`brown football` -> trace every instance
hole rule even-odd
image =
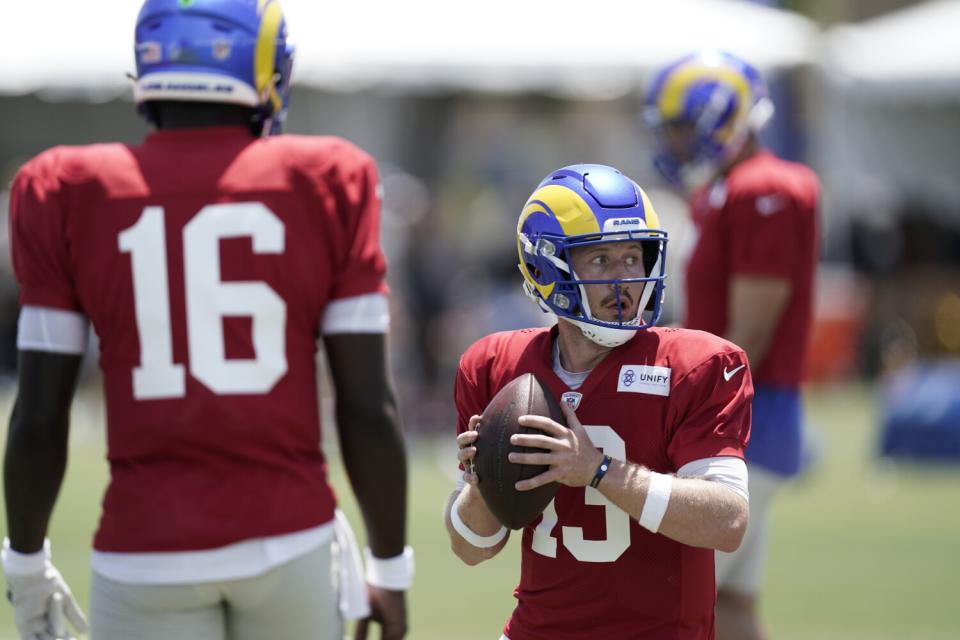
[[[543,433],[540,429],[523,427],[518,422],[519,417],[525,415],[539,415],[549,417],[561,424],[566,425],[560,406],[549,390],[535,375],[529,373],[520,376],[505,385],[494,397],[483,412],[475,445],[477,450],[474,460],[474,470],[479,480],[478,487],[487,505],[502,524],[512,529],[521,529],[538,517],[556,493],[559,485],[553,482],[526,492],[514,489],[517,481],[530,478],[548,470],[549,466],[512,463],[507,457],[510,452],[537,452],[546,450],[536,448],[516,446],[509,441],[514,433]]]

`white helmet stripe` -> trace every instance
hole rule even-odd
[[[524,252],[531,255],[535,255],[535,249],[533,243],[529,239],[524,233],[519,233],[518,236],[522,243]]]
[[[579,283],[578,286],[580,297],[580,302],[585,317],[587,318],[594,319],[590,307],[585,285]],[[577,273],[571,268],[570,270],[571,276],[574,281],[579,282],[581,279]]]
[[[638,315],[642,313],[646,308],[651,296],[656,289],[657,281],[654,280],[646,282],[642,291],[638,307]],[[650,277],[655,277],[655,274],[659,273],[662,259],[662,252],[658,251],[658,257],[651,271],[647,276]]]
[[[567,263],[554,255],[552,256],[543,256],[556,266],[562,270],[566,272],[572,272],[572,270]]]

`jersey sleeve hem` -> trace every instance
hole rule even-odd
[[[86,352],[89,330],[89,320],[81,313],[46,307],[24,306],[19,316],[17,338],[17,348],[22,351],[36,351],[74,355],[82,355]]]
[[[386,283],[381,277],[376,280],[370,280],[366,282],[356,282],[351,285],[336,289],[331,296],[331,302],[367,295],[372,295],[379,294],[385,296],[389,296],[389,289]]]
[[[731,438],[729,439],[715,439],[690,445],[684,449],[682,453],[675,458],[674,463],[678,470],[691,462],[708,458],[728,456],[744,459],[744,447],[739,440]]]
[[[321,331],[323,335],[328,335],[354,333],[388,333],[390,321],[388,301],[386,296],[382,293],[369,293],[351,297],[334,300],[327,304],[322,322]]]
[[[19,297],[19,302],[22,307],[28,306],[41,307],[83,313],[83,308],[72,295],[48,289],[22,288]]]

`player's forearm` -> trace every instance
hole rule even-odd
[[[20,350],[18,362],[18,394],[10,420],[4,463],[5,494],[9,538],[13,549],[25,553],[41,550],[51,514],[62,482],[66,465],[69,428],[69,412],[82,360],[82,356],[27,350]]]
[[[730,285],[729,320],[725,338],[743,349],[746,353],[752,370],[759,370],[767,356],[792,290],[792,284],[787,279],[735,275]]]
[[[407,471],[407,459],[396,406],[392,399],[383,403],[379,411],[356,412],[344,406],[337,411],[342,458],[355,495],[364,519],[369,545],[374,556],[381,558],[395,557],[403,552],[406,542]]]
[[[748,502],[730,489],[716,482],[695,478],[674,478],[669,505],[660,527],[659,533],[690,546],[711,548],[727,552],[735,551],[739,547],[746,529],[749,512]]]
[[[67,459],[67,440],[68,426],[64,417],[64,424],[42,425],[25,415],[15,406],[10,423],[4,460],[4,487],[8,533],[12,549],[22,553],[32,553],[42,549],[50,518],[64,475]]]
[[[449,498],[445,507],[445,523],[454,553],[466,564],[475,565],[498,554],[506,544],[509,536],[505,536],[501,541],[490,547],[476,547],[457,532],[452,523],[451,514],[452,509],[456,509],[463,524],[479,537],[487,537],[495,535],[502,529],[502,525],[490,511],[476,487],[467,484],[460,492],[454,492]]]
[[[735,550],[739,545],[746,527],[748,512],[747,502],[726,487],[703,479],[673,477],[667,508],[658,530],[660,534],[687,545],[729,551]],[[599,490],[610,500],[633,518],[639,520],[643,511],[650,485],[651,471],[637,464],[615,461],[598,486]]]

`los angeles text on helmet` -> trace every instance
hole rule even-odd
[[[220,93],[231,93],[235,90],[233,86],[226,84],[219,84],[211,85],[207,83],[160,82],[153,83],[145,83],[143,87],[144,91],[158,90],[169,91],[185,91],[208,92],[212,91]]]

